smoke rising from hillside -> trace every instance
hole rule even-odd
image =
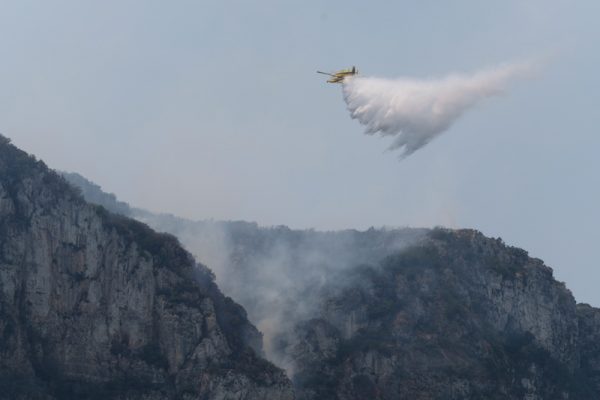
[[[356,277],[348,272],[366,265],[377,266],[381,260],[420,241],[427,233],[427,229],[370,229],[366,231],[349,230],[333,232],[322,232],[310,230],[293,230],[284,226],[272,227],[260,227],[256,223],[215,221],[209,220],[193,221],[166,214],[157,214],[130,206],[117,200],[116,196],[102,192],[101,188],[78,174],[63,173],[64,178],[80,189],[86,200],[101,205],[114,212],[134,218],[147,224],[157,231],[172,233],[198,261],[208,266],[215,274],[217,283],[222,291],[244,307],[250,319],[264,335],[264,346],[267,357],[292,375],[294,364],[283,356],[280,346],[282,337],[293,334],[296,324],[320,316],[324,300],[333,290],[359,284]]]
[[[365,133],[372,135],[378,133],[382,136],[396,136],[388,150],[401,149],[401,159],[423,147],[436,137],[445,131],[466,111],[486,98],[501,94],[509,82],[514,79],[529,76],[535,66],[529,62],[502,65],[496,68],[484,70],[467,75],[463,74],[452,74],[440,79],[412,79],[408,78],[388,79],[369,77],[348,77],[343,84],[343,96],[352,117],[367,127]]]
[[[244,307],[250,319],[264,335],[264,349],[269,359],[292,374],[294,366],[284,359],[278,347],[278,339],[291,334],[299,322],[319,317],[322,300],[333,289],[358,283],[347,273],[360,265],[376,265],[380,260],[421,240],[426,231],[418,229],[403,229],[356,231],[352,230],[335,232],[297,231],[282,226],[266,228],[260,227],[254,223],[241,222],[191,221],[168,215],[158,215],[135,209],[134,216],[157,230],[174,234],[195,257],[214,271],[217,283],[222,291]]]

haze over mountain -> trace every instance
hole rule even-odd
[[[596,343],[600,336],[600,310],[584,304],[577,305],[569,290],[553,278],[551,269],[522,250],[507,246],[499,239],[490,239],[472,230],[383,229],[332,232],[296,231],[283,226],[266,228],[248,222],[191,221],[168,215],[159,215],[130,207],[77,174],[63,174],[67,179],[80,187],[86,198],[144,221],[157,229],[177,235],[187,248],[214,269],[217,281],[223,290],[246,308],[250,319],[263,331],[268,358],[286,370],[294,385],[297,399],[516,399],[539,400],[553,398],[588,399],[600,396],[600,349]]]

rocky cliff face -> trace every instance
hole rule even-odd
[[[598,376],[598,345],[593,345],[594,353],[589,349],[598,337],[598,311],[584,307],[578,313],[571,293],[552,277],[552,271],[539,260],[529,258],[524,251],[506,246],[499,240],[489,239],[474,231],[433,230],[422,243],[375,264],[357,267],[345,279],[349,283],[326,291],[322,298],[321,315],[298,324],[292,332],[279,338],[282,351],[294,367],[293,377],[300,399],[399,399],[584,399],[599,398],[600,392],[591,378]]]
[[[155,233],[143,224],[110,213],[100,207],[87,204],[78,193],[59,176],[1,138],[0,159],[0,397],[8,399],[69,399],[73,398],[170,399],[292,399],[293,395],[289,382],[282,371],[260,358],[261,335],[248,321],[242,308],[220,293],[208,268],[197,264],[173,236]]]
[[[597,395],[588,398],[600,398],[600,369],[600,309],[592,307],[586,304],[577,304],[577,313],[579,325],[579,334],[578,343],[580,351],[580,374],[589,381],[593,389],[591,392]]]
[[[264,228],[245,222],[190,221],[166,215],[155,215],[129,207],[128,212],[160,229],[178,235],[189,250],[206,259],[225,282],[224,290],[238,300],[266,333],[269,356],[288,371],[299,399],[330,399],[347,400],[370,399],[513,399],[518,400],[577,399],[600,399],[600,310],[587,305],[577,305],[569,290],[553,278],[551,269],[525,252],[471,230],[418,230],[406,229],[330,232],[296,231],[284,227]],[[113,201],[95,192],[100,199]]]

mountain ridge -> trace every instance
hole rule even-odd
[[[176,234],[190,250],[200,255],[221,247],[221,257],[213,257],[209,265],[220,265],[214,271],[230,280],[250,283],[258,289],[250,293],[231,283],[223,288],[248,309],[250,318],[266,333],[268,356],[285,369],[293,381],[298,399],[457,399],[587,399],[600,397],[600,310],[584,304],[578,304],[564,284],[555,280],[551,268],[521,249],[505,245],[501,239],[488,238],[471,229],[452,230],[441,228],[421,230],[401,229],[332,232],[296,231],[283,226],[263,228],[252,222],[191,221],[168,215],[158,215],[131,207],[138,218],[161,230]],[[213,237],[207,243],[197,237]]]
[[[197,263],[172,235],[157,233],[144,224],[109,212],[102,207],[88,204],[76,190],[42,162],[14,147],[7,138],[0,137],[0,316],[1,345],[0,350],[0,397],[28,399],[103,398],[136,399],[232,399],[242,397],[250,399],[293,399],[292,389],[283,372],[260,357],[262,344],[260,334],[247,319],[244,309],[222,294],[214,282],[212,272],[205,266]]]

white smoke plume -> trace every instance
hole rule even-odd
[[[458,117],[485,98],[501,94],[509,82],[515,78],[530,76],[534,66],[532,62],[524,62],[502,65],[492,69],[483,70],[469,75],[461,74],[452,74],[440,79],[412,79],[408,78],[386,79],[371,77],[350,77],[345,79],[343,85],[344,98],[352,118],[366,126],[366,133],[372,135],[378,133],[382,136],[396,136],[388,150],[401,149],[401,158],[404,158],[427,144],[450,127]]]

